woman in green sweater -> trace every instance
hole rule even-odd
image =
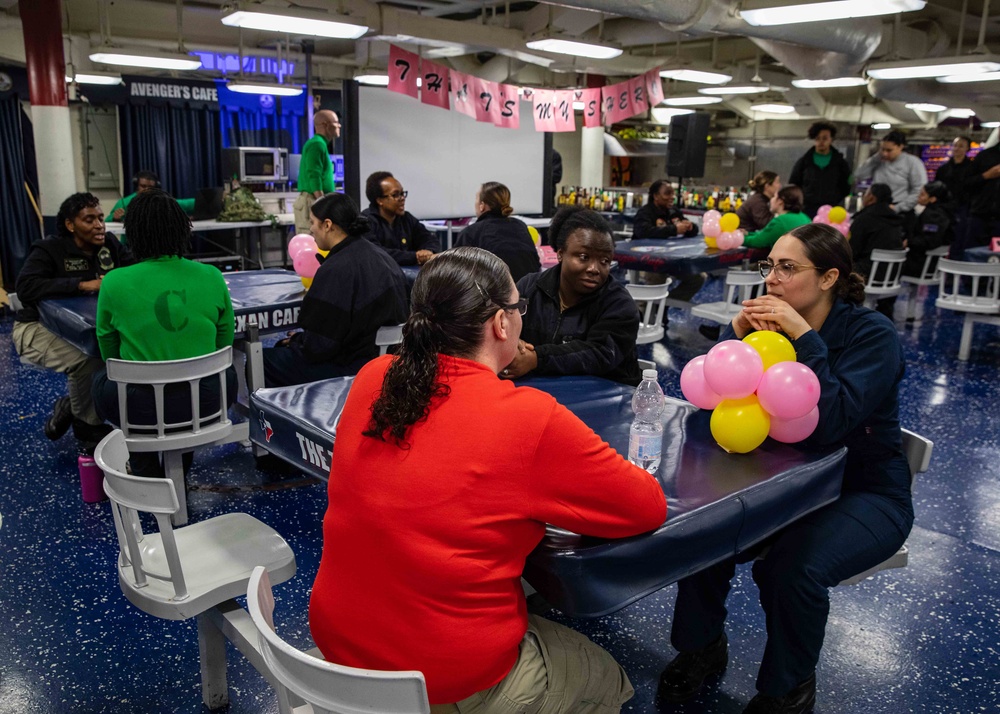
[[[770,207],[775,216],[763,229],[747,234],[744,241],[744,245],[755,248],[770,249],[777,241],[781,237],[795,228],[805,225],[811,222],[810,218],[803,212],[803,205],[804,199],[802,190],[797,186],[790,184],[780,189],[771,200]]]

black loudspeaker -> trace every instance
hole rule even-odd
[[[690,114],[672,117],[670,125],[667,152],[667,175],[688,178],[704,177],[705,173],[705,159],[710,117],[709,113],[698,112]]]

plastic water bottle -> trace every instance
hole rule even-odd
[[[643,370],[642,380],[632,398],[632,406],[635,416],[630,428],[629,461],[652,474],[656,472],[660,464],[663,434],[661,417],[664,407],[664,394],[657,380],[657,373],[655,369]]]

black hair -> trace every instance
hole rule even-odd
[[[887,184],[881,183],[875,183],[870,186],[869,190],[876,200],[876,203],[886,204],[888,205],[892,203],[892,193],[891,189]]]
[[[188,250],[191,236],[191,223],[189,218],[174,198],[163,190],[153,188],[138,194],[129,205],[124,218],[125,231],[128,237],[128,246],[137,261],[169,256],[181,256]]]
[[[140,179],[152,180],[157,188],[159,185],[159,177],[155,172],[148,170],[140,170],[133,176],[133,186],[137,186]]]
[[[959,135],[954,138],[956,139],[960,139],[966,142],[967,146],[971,148],[973,141],[969,136],[965,135]]]
[[[588,230],[607,235],[613,249],[612,227],[602,216],[594,211],[577,206],[564,206],[558,210],[552,219],[548,232],[548,244],[557,251],[564,248],[570,235],[578,230]]]
[[[810,223],[792,230],[788,233],[802,243],[807,257],[813,265],[826,270],[836,268],[839,273],[835,288],[836,296],[858,306],[864,302],[864,291],[865,279],[854,271],[851,247],[846,238],[840,231],[826,224]]]
[[[667,180],[661,179],[653,182],[650,186],[648,196],[648,202],[652,203],[655,197],[664,185],[668,186],[673,190],[672,184]]]
[[[817,121],[811,125],[808,131],[808,138],[814,141],[823,130],[830,132],[831,140],[835,139],[837,134],[837,128],[833,123],[822,121]]]
[[[332,193],[324,196],[315,201],[311,207],[311,212],[320,222],[329,220],[350,236],[363,235],[370,231],[370,225],[367,219],[361,215],[358,207],[352,199],[345,194]]]
[[[513,213],[513,209],[510,205],[511,196],[509,188],[503,184],[495,181],[491,181],[482,184],[479,193],[480,199],[488,208],[490,213],[494,213],[506,217]]]
[[[72,234],[66,226],[66,221],[73,221],[80,212],[87,208],[95,208],[99,206],[100,202],[98,198],[89,192],[74,193],[62,202],[57,215],[57,229],[59,236],[72,238]]]
[[[906,146],[907,142],[905,135],[900,131],[894,130],[882,137],[881,141],[888,142],[901,146]]]
[[[790,184],[781,188],[777,193],[777,197],[782,203],[786,212],[791,213],[797,213],[802,212],[804,204],[804,196],[802,190],[796,185]]]
[[[765,170],[757,173],[749,183],[751,190],[758,193],[763,193],[765,187],[773,183],[778,178],[778,174],[772,171]]]
[[[381,182],[389,178],[394,178],[393,173],[386,171],[378,171],[373,173],[367,178],[365,192],[367,198],[372,205],[377,205],[378,199],[384,197],[382,191]]]
[[[492,253],[479,248],[465,246],[443,252],[424,265],[418,273],[411,295],[411,312],[402,329],[402,341],[399,351],[386,372],[381,389],[371,406],[371,418],[363,435],[385,441],[391,439],[401,448],[409,448],[405,438],[410,426],[428,416],[432,398],[448,396],[450,389],[439,380],[438,354],[467,358],[473,357],[483,342],[483,326],[502,305],[509,304],[514,284],[506,264]]]
[[[951,194],[946,184],[941,181],[936,180],[926,184],[923,188],[924,190],[930,197],[935,198],[938,203],[948,203],[951,199]]]

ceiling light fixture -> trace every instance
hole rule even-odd
[[[389,78],[387,74],[365,73],[354,77],[354,81],[358,82],[358,83],[371,86],[380,86],[387,87],[389,83]]]
[[[873,123],[870,127],[874,130],[886,130],[891,129],[892,125],[890,123],[882,122],[877,123]]]
[[[369,27],[352,21],[348,18],[318,11],[294,10],[286,10],[279,8],[269,7],[267,12],[237,10],[221,18],[221,22],[227,26],[297,35],[324,37],[338,39],[358,39],[368,32]]]
[[[995,128],[1000,127],[1000,121],[991,121],[989,122],[984,122],[979,125],[983,128]]]
[[[620,56],[624,51],[620,48],[607,45],[553,37],[540,37],[526,42],[526,47],[534,50],[597,59],[611,59]]]
[[[841,77],[839,78],[819,80],[807,79],[795,79],[791,81],[792,85],[798,88],[826,88],[849,87],[861,86],[867,84],[867,80],[862,77]]]
[[[298,85],[279,83],[264,80],[246,79],[242,78],[235,80],[231,80],[227,82],[227,89],[236,93],[284,96],[300,96],[303,92],[303,88]]]
[[[934,113],[941,112],[947,109],[947,106],[931,103],[906,103],[905,107],[914,111],[918,111]]]
[[[750,108],[754,111],[762,113],[785,114],[795,113],[795,107],[789,104],[769,103],[762,103],[760,104],[753,104]]]
[[[697,90],[700,94],[715,95],[743,95],[764,93],[772,88],[765,84],[736,84],[716,87],[704,87]]]
[[[676,106],[680,107],[687,106],[702,106],[720,103],[724,100],[720,97],[714,96],[706,96],[678,96],[665,98],[661,103],[670,106]]]
[[[948,110],[947,115],[952,118],[968,119],[976,116],[976,112],[970,108],[953,108]]]
[[[786,0],[745,0],[739,14],[747,24],[757,26],[771,26],[814,22],[892,14],[920,10],[926,5],[925,0],[834,0],[822,2],[791,4]]]
[[[696,113],[693,109],[671,108],[655,107],[650,110],[653,121],[658,124],[664,125],[669,124],[673,117],[683,115]]]
[[[154,50],[132,50],[105,45],[99,48],[89,55],[89,59],[94,63],[168,70],[192,70],[199,69],[202,64],[200,59],[194,56],[176,53],[159,52]]]
[[[696,83],[717,85],[726,83],[732,80],[732,76],[728,74],[687,68],[675,68],[660,71],[660,77],[663,78]]]
[[[938,77],[937,81],[943,83],[964,83],[977,82],[1000,81],[1000,71],[993,71],[976,74],[961,74]]]
[[[913,60],[872,64],[867,70],[868,76],[877,79],[902,79],[940,77],[952,75],[975,76],[1000,70],[1000,57],[990,54],[980,54],[957,57]],[[967,81],[979,81],[971,79]]]
[[[120,74],[114,73],[92,71],[90,72],[77,72],[72,76],[66,75],[65,79],[66,83],[75,82],[78,84],[103,85],[116,85],[122,83],[122,78]]]

